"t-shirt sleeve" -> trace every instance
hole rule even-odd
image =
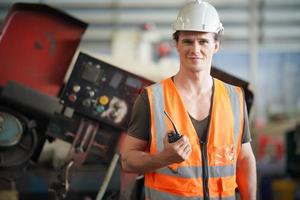
[[[146,90],[142,90],[144,91],[139,95],[135,101],[132,111],[130,121],[128,127],[127,134],[133,137],[143,140],[149,141],[150,129],[150,111],[148,97]]]
[[[243,131],[242,140],[242,144],[244,143],[251,142],[251,137],[249,125],[248,114],[246,104],[244,100],[244,107],[243,105],[244,113],[244,118]],[[244,98],[245,100],[245,95]]]

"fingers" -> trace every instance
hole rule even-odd
[[[172,144],[172,146],[174,153],[175,154],[177,159],[176,160],[177,163],[186,160],[190,155],[192,151],[192,148],[189,140],[188,137],[184,136],[181,139]]]
[[[182,138],[177,141],[179,145],[184,145],[188,143],[189,143],[189,141],[188,137],[184,135]]]
[[[189,157],[192,151],[192,148],[190,144],[185,147],[182,155],[185,161],[188,157]]]
[[[164,138],[163,139],[163,143],[165,147],[169,145],[168,138],[168,134],[165,134]]]
[[[184,160],[186,160],[191,153],[192,152],[192,148],[188,138],[185,136],[183,136],[182,140],[179,145],[180,145],[178,151],[180,155],[181,155]]]

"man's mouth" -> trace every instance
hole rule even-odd
[[[197,57],[189,57],[189,59],[194,60],[203,60],[203,58]]]

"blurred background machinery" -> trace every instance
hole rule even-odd
[[[80,167],[84,163],[95,162],[102,175],[97,175],[97,190],[112,158],[120,135],[126,128],[133,102],[140,89],[151,82],[143,78],[134,75],[85,54],[80,53],[74,57],[76,61],[67,83],[64,83],[64,78],[73,57],[83,34],[87,28],[87,24],[74,18],[67,14],[43,4],[32,4],[20,3],[13,6],[8,14],[1,32],[0,47],[1,90],[0,125],[1,169],[0,173],[2,189],[12,186],[18,191],[25,193],[21,199],[34,199],[34,196],[25,196],[33,192],[29,188],[35,188],[37,193],[47,196],[35,198],[40,199],[51,195],[56,199],[67,198],[68,189],[73,186],[70,182],[71,172]],[[61,139],[71,144],[65,157],[63,166],[58,168],[58,180],[54,181],[56,174],[47,175],[46,187],[39,190],[37,186],[41,187],[41,183],[37,181],[32,185],[28,184],[31,179],[25,179],[27,168],[33,162],[38,164],[45,142],[53,142],[56,138]],[[119,191],[118,182],[115,186],[115,193]],[[17,36],[22,33],[22,37]]]

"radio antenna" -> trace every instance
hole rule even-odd
[[[167,117],[170,121],[173,127],[175,132],[178,134],[179,134],[179,132],[175,125],[175,124],[171,118],[165,110],[164,111],[164,112]]]

